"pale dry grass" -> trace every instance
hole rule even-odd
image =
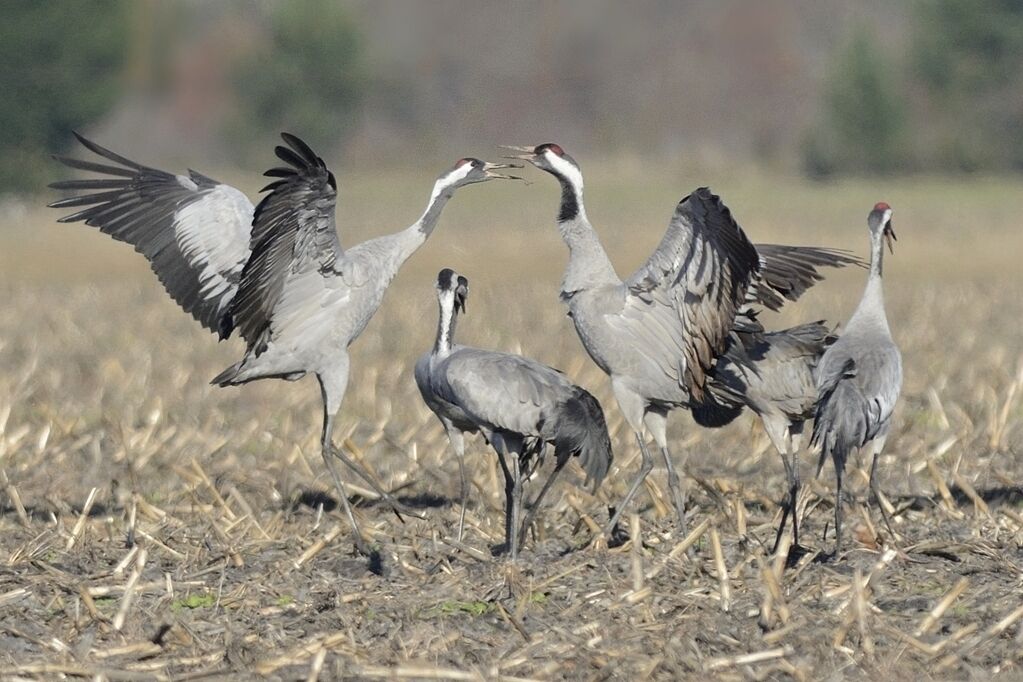
[[[0,666],[7,675],[136,677],[194,674],[446,678],[670,677],[707,673],[740,677],[909,674],[961,676],[1019,669],[1023,529],[1020,450],[1023,445],[1023,352],[1020,345],[1023,186],[1008,180],[860,182],[821,187],[757,175],[708,179],[756,240],[829,244],[864,251],[866,210],[880,198],[892,203],[900,240],[886,272],[890,320],[905,357],[906,384],[881,472],[905,555],[889,555],[875,517],[849,507],[858,548],[835,566],[809,562],[787,571],[768,554],[785,476],[765,436],[749,416],[720,431],[700,430],[681,412],[671,422],[672,444],[695,476],[693,538],[674,538],[662,476],[657,471],[637,504],[640,544],[565,552],[584,545],[635,469],[638,455],[602,375],[585,356],[555,295],[566,255],[552,224],[557,189],[532,173],[535,184],[470,187],[453,200],[437,233],[396,280],[380,312],[352,350],[354,370],[338,433],[387,486],[423,509],[428,518],[400,523],[366,494],[357,513],[382,550],[386,572],[376,577],[354,556],[318,454],[319,396],[311,382],[263,382],[232,390],[211,388],[207,380],[241,353],[238,340],[219,345],[170,303],[138,255],[79,225],[54,226],[51,212],[32,209],[0,226],[0,482],[4,490],[0,584]],[[452,543],[457,472],[439,425],[418,399],[410,367],[431,342],[435,321],[432,276],[445,265],[469,276],[473,293],[459,335],[467,343],[522,352],[561,368],[603,400],[615,447],[613,475],[595,497],[568,484],[582,480],[574,467],[552,494],[540,534],[516,568],[490,558],[489,547],[501,540],[501,488],[493,454],[477,442],[470,455],[475,493],[464,544]],[[622,274],[638,264],[660,237],[681,188],[696,184],[677,169],[651,172],[624,161],[589,173],[589,212]],[[432,177],[404,171],[387,177],[342,177],[341,240],[347,244],[413,221]],[[845,319],[859,297],[863,272],[838,273],[770,324]],[[817,549],[832,509],[830,467],[809,498],[806,538]],[[862,501],[866,474],[857,460],[849,485]]]

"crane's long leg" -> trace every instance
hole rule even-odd
[[[516,561],[519,548],[519,529],[522,518],[522,497],[523,469],[520,452],[511,452],[511,467],[513,475],[512,504],[512,511],[510,523],[511,534],[510,541],[510,555],[512,561]]]
[[[788,492],[787,501],[783,509],[783,515],[777,531],[776,538],[772,552],[776,552],[780,543],[790,513],[793,518],[793,546],[798,546],[798,528],[796,506],[798,487],[798,473],[794,471],[794,467],[787,453],[783,451],[780,454],[786,471],[786,475],[788,483]]]
[[[659,446],[665,465],[669,489],[675,509],[679,524],[679,532],[683,537],[687,531],[686,514],[685,510],[686,502],[686,489],[676,471],[672,455],[667,445],[666,433],[667,425],[667,412],[651,407],[644,413],[644,423],[651,434],[655,442]]]
[[[665,445],[661,450],[665,463],[667,474],[669,489],[672,495],[680,529],[680,535],[685,536],[687,533],[687,524],[685,507],[686,503],[686,489],[675,470],[671,453]]]
[[[322,457],[333,480],[342,506],[353,530],[355,544],[359,552],[370,558],[372,553],[361,533],[343,483],[334,463],[332,437],[335,417],[340,407],[347,383],[348,367],[346,363],[331,374],[318,374],[324,406],[324,417],[321,441]]]
[[[624,510],[635,495],[640,486],[649,474],[653,467],[653,461],[644,442],[642,435],[639,431],[635,431],[635,435],[640,448],[642,460],[640,469],[630,486],[629,490],[616,509],[614,514],[604,529],[604,534],[610,536],[618,521],[622,515]]]
[[[400,503],[389,493],[382,488],[373,478],[373,477],[354,461],[345,454],[342,448],[335,446],[332,449],[333,455],[342,461],[346,466],[357,474],[363,481],[367,483],[380,498],[389,505],[398,518],[403,521],[402,515],[410,516],[421,519],[425,518],[425,515],[415,511]]]
[[[468,495],[468,481],[465,468],[464,455],[464,437],[463,433],[452,425],[449,427],[445,425],[452,448],[455,452],[458,461],[460,478],[460,507],[457,538],[460,543],[463,537],[464,525]]]
[[[508,456],[508,449],[502,437],[496,435],[490,440],[497,453],[505,480],[505,529],[506,543],[505,548],[514,560],[517,555],[517,547],[515,542],[516,526],[516,496],[517,480],[520,468],[516,453],[512,453],[512,461],[509,465]]]
[[[531,526],[545,496],[564,467],[568,460],[568,458],[558,460],[553,471],[534,501],[521,527],[520,536],[525,538]]]
[[[869,479],[869,483],[871,491],[882,514],[883,519],[893,541],[897,536],[893,529],[890,517],[881,499],[876,479],[876,469],[879,457],[884,444],[884,438],[875,440],[872,450],[874,450]]]
[[[800,514],[798,504],[801,482],[799,470],[799,456],[802,440],[802,422],[796,431],[794,425],[790,426],[789,447],[792,468],[791,485],[792,489],[791,496],[791,508],[793,528],[793,546],[799,548],[799,526]]]
[[[834,556],[837,559],[841,550],[842,534],[842,485],[844,470],[844,458],[835,457],[834,459],[836,478],[835,520],[835,549]]]

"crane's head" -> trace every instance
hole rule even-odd
[[[521,164],[501,163],[492,163],[473,158],[464,158],[457,161],[450,170],[446,171],[438,178],[438,182],[443,185],[445,189],[454,189],[465,185],[482,182],[493,179],[499,179],[522,180],[518,177],[495,172],[501,169],[514,168],[522,168]]]
[[[449,297],[453,298],[455,311],[465,312],[466,301],[468,293],[468,279],[458,274],[449,268],[444,268],[438,274],[436,286],[438,293],[438,297],[442,302]]]
[[[889,251],[893,253],[893,242],[897,240],[892,223],[892,208],[885,202],[879,202],[874,207],[868,216],[868,225],[871,231],[872,237],[879,238],[883,237],[888,245]]]
[[[508,156],[504,158],[522,160],[527,161],[540,169],[550,173],[561,179],[566,180],[579,187],[583,185],[581,170],[578,164],[560,145],[553,143],[545,143],[534,147],[526,146],[503,146],[504,149],[523,153]]]

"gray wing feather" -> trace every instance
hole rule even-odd
[[[289,284],[306,290],[319,284],[315,274],[332,270],[343,256],[337,236],[334,219],[337,192],[335,179],[322,161],[299,138],[286,134],[281,135],[292,148],[277,146],[277,156],[294,167],[272,169],[265,174],[278,179],[263,189],[269,192],[255,209],[251,242],[252,254],[244,268],[238,293],[230,308],[228,325],[237,327],[251,349],[264,344],[275,315],[285,314],[276,310],[285,298]],[[294,305],[302,305],[298,297],[292,297]]]
[[[684,363],[682,383],[696,399],[702,397],[707,372],[713,365],[715,356],[722,352],[739,310],[744,304],[758,276],[760,261],[757,251],[720,199],[706,188],[700,188],[679,203],[661,243],[648,260],[626,283],[629,294],[623,319],[647,317],[638,311],[658,303],[670,309],[675,317],[654,316],[658,323],[635,335],[664,339],[661,343],[650,345],[654,352],[671,352],[680,341]],[[645,325],[646,319],[630,323],[635,327]]]
[[[896,346],[890,341],[861,349],[855,348],[855,343],[837,344],[825,354],[818,369],[817,384],[819,397],[811,444],[822,449],[822,460],[829,455],[835,458],[836,464],[843,465],[850,452],[879,437],[886,435],[890,426],[890,420],[900,392],[902,378],[901,357]]]
[[[772,310],[779,310],[786,299],[794,302],[808,289],[824,278],[817,268],[824,267],[843,267],[850,265],[865,267],[865,263],[859,258],[847,251],[829,248],[767,244],[757,244],[756,249],[761,258],[761,279],[754,291],[752,300]]]
[[[812,416],[817,396],[815,371],[821,357],[837,339],[822,322],[814,322],[775,332],[744,333],[734,336],[712,372],[708,384],[710,400],[694,407],[693,412],[699,423],[709,426],[721,426],[735,418],[744,406],[759,414],[780,413],[792,420],[808,419]],[[725,420],[722,409],[732,411]]]
[[[432,385],[435,392],[443,399],[460,407],[477,422],[492,430],[504,430],[526,435],[539,435],[545,414],[558,402],[570,394],[571,384],[560,372],[534,361],[515,355],[462,347],[457,349],[443,362],[441,370]]]
[[[187,177],[140,165],[76,134],[78,141],[90,151],[118,165],[110,165],[62,157],[54,157],[69,167],[105,174],[106,178],[61,181],[50,184],[53,189],[77,191],[81,194],[50,203],[53,208],[81,208],[76,212],[60,218],[60,223],[83,221],[116,239],[130,244],[147,258],[166,291],[182,308],[209,330],[218,330],[220,320],[236,293],[249,252],[253,204],[239,191],[192,170]]]
[[[589,481],[598,486],[606,475],[613,458],[610,440],[601,405],[592,395],[569,381],[561,372],[540,363],[517,355],[461,347],[454,350],[437,368],[429,378],[429,387],[436,401],[457,406],[470,421],[488,434],[512,433],[538,443],[549,442],[554,444],[557,457],[562,462],[577,455]],[[417,378],[425,374],[424,367],[417,365]]]

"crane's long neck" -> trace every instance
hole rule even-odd
[[[569,293],[606,284],[618,284],[620,281],[596,233],[586,215],[583,199],[583,186],[581,177],[575,178],[565,174],[555,174],[561,186],[561,201],[557,220],[560,233],[569,250],[569,260],[562,283],[562,293]]]
[[[454,293],[450,291],[443,291],[438,295],[439,307],[439,319],[436,340],[433,352],[435,356],[442,358],[450,354],[453,341],[457,315],[454,304]]]
[[[444,178],[440,178],[435,184],[427,205],[423,213],[417,221],[401,232],[397,265],[399,266],[417,250],[429,237],[435,229],[445,205],[453,196],[455,188],[444,182]]]
[[[884,246],[883,232],[879,230],[871,235],[871,263],[866,285],[862,298],[848,325],[858,320],[874,319],[887,327],[882,281]]]

